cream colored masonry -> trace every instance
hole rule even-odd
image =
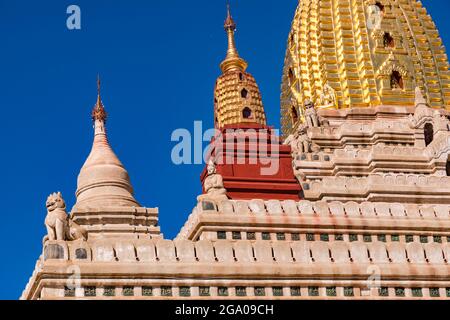
[[[299,240],[306,240],[306,234],[312,234],[313,239],[319,240],[321,234],[326,234],[332,241],[335,235],[342,235],[344,241],[350,241],[350,235],[362,240],[363,236],[372,237],[374,241],[380,236],[385,236],[388,242],[392,236],[398,236],[398,241],[406,242],[407,235],[418,242],[420,237],[432,240],[433,236],[440,237],[445,241],[450,238],[450,205],[438,205],[362,202],[364,203],[335,201],[327,202],[323,201],[311,202],[306,200],[297,202],[291,200],[281,201],[276,200],[266,201],[259,200],[241,201],[228,200],[217,204],[211,202],[198,204],[194,209],[176,239],[187,239],[192,240],[207,239],[216,240],[218,232],[225,232],[228,239],[232,239],[233,232],[238,233],[241,239],[246,239],[248,232],[255,233],[255,240],[261,240],[264,232],[274,241],[280,232],[287,240],[292,240],[292,234],[298,234]]]
[[[318,110],[318,114],[329,122],[329,126],[312,127],[308,129],[308,135],[311,139],[313,143],[317,144],[324,152],[329,152],[334,149],[341,149],[348,145],[359,147],[363,145],[389,144],[390,143],[397,145],[401,144],[418,147],[425,147],[423,132],[425,123],[432,123],[435,127],[436,133],[443,131],[449,131],[448,126],[448,119],[442,118],[450,116],[450,113],[444,110],[435,110],[421,105],[415,108],[411,107],[382,106],[371,108],[362,108],[339,110]]]
[[[296,150],[296,141],[290,143],[294,146],[293,159],[294,172],[304,191],[304,198],[308,200],[345,201],[358,201],[443,204],[450,204],[450,179],[447,175],[447,164],[450,160],[450,130],[449,113],[444,110],[433,110],[418,100],[415,108],[387,106],[380,106],[375,108],[340,110],[319,110],[318,115],[327,121],[326,125],[308,128],[306,135],[312,150]],[[433,126],[432,141],[425,142],[425,128],[427,124]]]
[[[356,178],[342,177],[330,177],[324,178],[320,181],[311,182],[307,190],[304,184],[305,194],[305,199],[330,200],[340,199],[343,201],[349,201],[353,200],[362,201],[397,201],[402,202],[407,201],[427,203],[450,203],[450,177],[437,177],[417,176],[401,174],[386,174],[384,175],[372,175],[369,177]]]
[[[427,147],[376,145],[363,148],[356,148],[352,146],[348,146],[342,149],[334,149],[330,155],[322,152],[297,155],[294,160],[294,168],[298,171],[302,171],[308,178],[320,178],[321,176],[352,175],[365,176],[375,173],[379,174],[393,172],[418,175],[433,174],[440,176],[445,175],[445,168],[448,157],[446,152],[450,152],[450,134],[446,133],[439,136]]]
[[[106,241],[99,240],[82,242],[49,241],[46,245],[60,245],[64,251],[64,258],[57,260],[39,258],[36,268],[23,294],[21,299],[62,299],[67,293],[67,287],[75,279],[73,271],[81,273],[74,298],[83,298],[87,293],[89,299],[133,298],[156,299],[169,292],[172,298],[200,298],[199,288],[209,287],[209,298],[235,299],[276,298],[315,299],[315,290],[322,299],[345,299],[344,290],[350,299],[382,299],[399,298],[399,292],[411,299],[413,291],[421,290],[423,298],[445,299],[450,287],[450,245],[434,243],[402,243],[320,242],[219,241],[204,240],[193,242],[186,240],[125,240],[117,238]],[[80,260],[75,259],[75,249],[86,249],[86,259]],[[381,276],[376,288],[371,286],[370,278],[374,273]],[[105,287],[117,289],[114,296],[103,297]],[[153,291],[150,297],[149,288]],[[147,295],[143,295],[143,287]]]
[[[137,235],[146,237],[150,235],[154,238],[159,238],[163,236],[158,225],[158,208],[133,207],[119,206],[102,206],[100,207],[94,207],[74,208],[71,213],[70,217],[76,223],[82,226],[87,230],[90,238],[101,238],[107,236],[123,237],[124,238],[128,237],[135,238]]]

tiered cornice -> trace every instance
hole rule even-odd
[[[286,142],[292,146],[294,171],[304,190],[304,197],[309,200],[370,201],[382,201],[408,203],[450,203],[449,175],[450,147],[450,128],[449,113],[443,109],[436,110],[429,107],[420,90],[416,89],[415,107],[404,108],[385,106],[370,108],[357,108],[345,110],[320,110],[317,114],[323,120],[320,126],[311,126],[288,137]]]

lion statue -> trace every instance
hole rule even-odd
[[[313,102],[311,100],[307,99],[304,103],[305,113],[306,123],[309,128],[316,127],[320,127],[319,118]]]
[[[47,235],[44,239],[44,242],[48,240],[75,240],[82,239],[86,240],[86,231],[82,227],[78,225],[74,222],[68,219],[68,216],[66,210],[66,205],[61,193],[61,192],[50,194],[46,202],[47,211],[47,215],[45,220],[45,224],[47,229]]]

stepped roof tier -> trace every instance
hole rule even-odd
[[[304,117],[303,103],[309,99],[320,109],[339,109],[385,105],[393,105],[405,107],[414,105],[414,89],[420,87],[431,107],[450,110],[450,76],[448,58],[437,28],[420,1],[414,0],[393,1],[389,0],[364,0],[350,1],[328,0],[301,0],[295,13],[288,39],[283,73],[281,98],[282,114],[281,122],[283,134],[287,137]]]

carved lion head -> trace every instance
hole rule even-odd
[[[309,99],[307,99],[304,101],[304,105],[305,109],[314,109],[314,107],[315,107],[313,102]]]
[[[61,192],[57,192],[57,193],[50,194],[47,199],[46,204],[48,211],[52,211],[57,209],[58,208],[65,209],[66,207],[66,205],[62,196]]]

